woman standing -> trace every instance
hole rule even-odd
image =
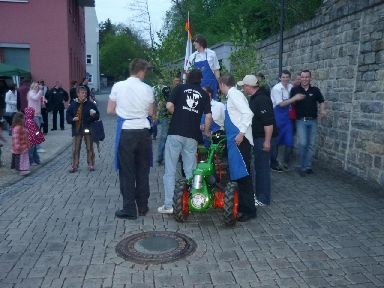
[[[17,111],[17,94],[16,85],[14,84],[13,83],[10,87],[9,91],[6,93],[5,98],[6,107],[4,117],[6,120],[9,126],[9,133],[11,136],[11,132],[12,120],[14,115]]]
[[[77,171],[79,165],[80,151],[83,137],[86,146],[87,154],[88,171],[94,171],[95,153],[94,155],[93,141],[91,136],[90,129],[91,123],[99,119],[99,112],[96,106],[93,102],[87,100],[87,89],[83,86],[77,86],[77,97],[70,105],[66,112],[66,117],[67,123],[72,125],[72,134],[73,138],[72,151],[72,164],[69,171],[71,174]]]

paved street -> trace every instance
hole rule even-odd
[[[17,287],[90,287],[307,287],[384,287],[384,192],[345,174],[317,168],[314,175],[301,178],[294,171],[273,175],[273,201],[271,206],[258,209],[258,217],[250,222],[239,223],[233,228],[225,227],[220,218],[220,211],[211,211],[206,214],[194,214],[184,224],[176,223],[171,216],[157,214],[156,209],[163,201],[162,167],[152,167],[150,179],[151,183],[150,213],[133,221],[114,219],[114,213],[121,205],[117,173],[113,169],[112,155],[114,131],[114,120],[103,116],[107,136],[101,147],[101,153],[96,155],[96,172],[88,172],[83,149],[79,173],[69,174],[70,148],[27,177],[9,186],[0,189],[0,288]],[[194,239],[198,246],[195,253],[183,260],[163,265],[140,265],[125,261],[115,254],[115,245],[124,238],[140,231],[177,231]],[[105,111],[107,97],[99,96],[100,111]]]

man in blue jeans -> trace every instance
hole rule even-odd
[[[173,197],[176,179],[176,169],[180,154],[182,156],[183,168],[187,179],[191,178],[193,170],[196,164],[196,154],[198,141],[201,141],[200,121],[203,113],[205,116],[205,129],[204,133],[208,135],[212,120],[211,108],[208,94],[200,87],[202,77],[202,73],[199,69],[194,69],[188,73],[187,84],[181,84],[174,88],[166,105],[167,109],[172,115],[165,147],[165,172],[163,178],[165,195],[164,204],[158,208],[158,213],[169,214],[173,214]]]
[[[296,111],[297,115],[296,124],[299,143],[299,151],[300,161],[299,174],[303,177],[307,174],[313,174],[312,165],[312,161],[314,153],[314,145],[316,140],[318,109],[318,105],[320,109],[319,118],[326,116],[324,98],[319,89],[319,88],[310,85],[311,77],[311,73],[308,69],[301,72],[301,85],[297,87],[292,88],[290,95],[291,98],[297,97],[297,95],[303,95],[303,99],[296,102]]]
[[[246,75],[241,83],[245,94],[251,95],[249,106],[254,115],[252,122],[252,131],[254,146],[254,150],[255,188],[255,195],[256,193],[255,205],[260,206],[269,205],[271,200],[271,169],[270,171],[271,148],[274,144],[277,134],[276,125],[272,101],[268,93],[265,88],[259,85],[258,81],[254,75]]]

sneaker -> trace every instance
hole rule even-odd
[[[288,171],[289,169],[289,168],[287,164],[283,164],[281,167],[284,171]]]
[[[282,173],[280,172],[284,172],[284,170],[279,166],[275,167],[271,167],[271,170],[277,172]]]
[[[39,153],[45,153],[46,151],[46,150],[42,148],[38,148],[37,151]]]
[[[261,206],[259,207],[264,206],[266,205],[260,201],[259,202],[256,198],[255,202],[255,206]]]
[[[157,211],[158,209],[158,213],[165,214],[173,214],[173,207],[169,208],[167,208],[163,205],[164,206],[158,207]]]

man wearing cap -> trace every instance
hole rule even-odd
[[[231,181],[236,181],[238,185],[239,195],[239,213],[237,221],[244,222],[256,217],[256,208],[254,204],[254,194],[250,170],[251,154],[253,142],[252,135],[252,126],[251,128],[253,114],[249,107],[248,101],[242,92],[235,88],[236,83],[233,76],[229,74],[225,74],[219,78],[219,85],[221,92],[227,96],[227,108],[225,112],[224,125],[227,138],[228,161],[230,177]]]
[[[203,77],[201,83],[201,87],[209,86],[213,90],[212,99],[217,99],[218,83],[217,81],[220,76],[220,65],[217,57],[215,52],[207,47],[207,40],[201,35],[196,35],[193,40],[193,44],[196,50],[189,58],[188,65],[192,68],[198,69],[202,71]]]
[[[296,102],[296,109],[297,117],[296,121],[299,144],[300,167],[299,172],[300,176],[313,173],[312,166],[312,160],[314,152],[314,146],[316,138],[318,111],[318,104],[320,109],[319,117],[321,118],[326,116],[324,98],[318,87],[310,86],[311,78],[311,73],[308,69],[301,72],[301,82],[300,86],[292,88],[290,96],[291,100],[301,94],[302,96],[301,100]]]
[[[255,202],[256,206],[260,206],[269,205],[271,200],[270,150],[277,133],[272,102],[270,97],[265,89],[259,86],[256,76],[252,75],[246,75],[242,81],[238,82],[238,85],[243,87],[244,94],[251,96],[249,104],[250,108],[254,115],[252,122],[252,132],[254,144],[254,160],[255,174],[256,198]]]

